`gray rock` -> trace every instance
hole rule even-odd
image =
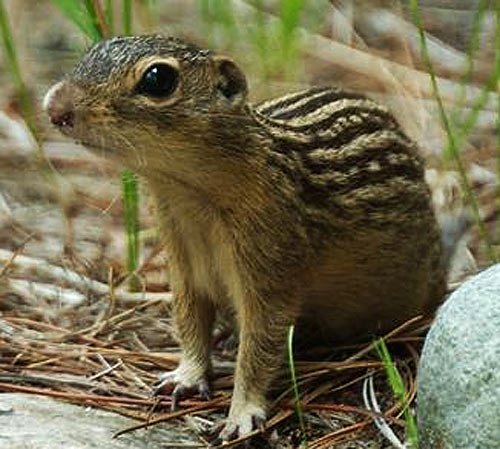
[[[426,339],[418,372],[418,414],[420,445],[421,449],[500,449],[500,263],[472,278],[455,291],[440,309]]]
[[[138,430],[113,439],[113,434],[138,422],[117,414],[91,408],[68,404],[45,397],[20,394],[0,394],[0,449],[89,449],[93,448],[120,449],[151,449],[180,447],[184,448],[195,447],[200,443],[191,432],[187,432],[184,426],[160,424],[146,430]]]

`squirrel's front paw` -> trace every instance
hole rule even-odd
[[[176,410],[179,401],[184,398],[191,397],[197,394],[206,400],[210,399],[210,391],[207,373],[199,374],[197,370],[187,369],[182,364],[173,371],[162,373],[159,378],[160,382],[155,387],[153,392],[154,396],[161,393],[172,394],[172,411]]]
[[[266,412],[264,407],[249,402],[239,407],[234,407],[230,413],[224,424],[215,430],[212,435],[213,440],[211,445],[219,445],[224,442],[228,442],[245,436],[257,429],[263,429],[266,421]]]

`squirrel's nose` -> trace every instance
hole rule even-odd
[[[45,110],[52,124],[58,127],[70,128],[74,127],[75,115],[72,98],[69,86],[64,81],[56,84],[49,90],[45,96],[43,104]]]
[[[72,110],[64,111],[57,111],[49,108],[48,113],[49,117],[52,124],[59,127],[74,127],[74,113]]]

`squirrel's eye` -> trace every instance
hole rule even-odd
[[[168,96],[174,92],[178,83],[178,71],[173,67],[167,64],[155,64],[146,69],[136,87],[136,92],[141,94],[159,98]]]

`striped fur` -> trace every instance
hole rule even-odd
[[[268,156],[269,162],[278,172],[283,173],[296,184],[311,218],[320,216],[331,221],[332,215],[324,212],[337,210],[336,217],[342,216],[342,221],[362,221],[372,225],[386,225],[388,221],[399,222],[409,219],[407,214],[401,214],[401,210],[408,212],[428,209],[428,190],[423,180],[424,172],[422,162],[413,143],[406,136],[391,113],[384,107],[361,95],[343,91],[337,88],[314,88],[264,102],[250,109],[254,118],[266,131],[275,143]]]

